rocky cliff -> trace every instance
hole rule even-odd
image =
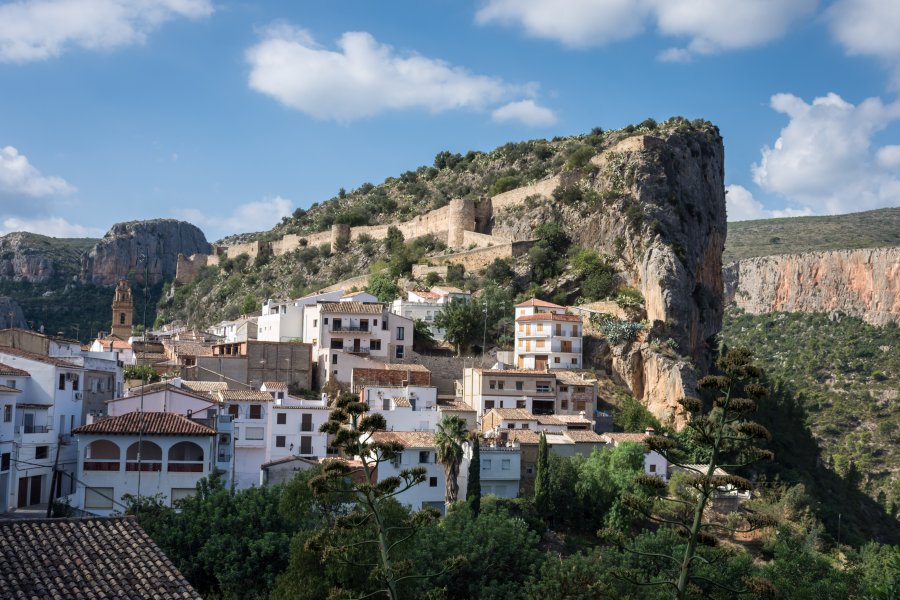
[[[723,313],[722,255],[726,234],[723,143],[716,127],[708,125],[670,128],[628,138],[593,158],[591,169],[562,174],[560,188],[578,190],[576,194],[531,197],[523,205],[507,206],[495,212],[492,234],[514,240],[529,239],[540,224],[555,220],[562,223],[574,244],[595,249],[612,259],[625,283],[640,290],[645,299],[645,309],[652,339],[670,339],[682,358],[668,356],[642,339],[606,353],[610,371],[662,420],[680,426],[685,420],[677,401],[686,395],[696,395],[696,377],[687,359],[702,373],[709,365],[712,337],[720,330]]]
[[[11,298],[0,295],[0,329],[7,328],[27,328],[28,326],[23,312],[19,304]]]
[[[81,258],[81,282],[112,286],[118,280],[132,273],[136,281],[142,281],[144,272],[148,267],[151,284],[175,276],[178,255],[207,254],[211,252],[211,247],[200,229],[189,223],[171,219],[152,220],[121,223],[114,225],[101,241]],[[142,256],[147,258],[147,264],[141,261]]]
[[[0,280],[9,280],[18,282],[45,283],[58,279],[69,279],[78,273],[80,255],[96,241],[88,239],[58,239],[26,232],[15,232],[0,237]]]
[[[900,323],[900,247],[816,252],[769,256],[746,259],[729,264],[724,270],[726,300],[746,311],[755,314],[773,312],[841,312],[859,317],[871,324],[883,325],[889,322]]]

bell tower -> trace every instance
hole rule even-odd
[[[134,307],[131,288],[126,280],[123,279],[119,281],[115,290],[112,306],[112,324],[111,333],[121,339],[126,340],[131,336],[132,332],[133,315]]]

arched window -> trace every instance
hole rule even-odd
[[[107,440],[95,440],[88,445],[85,449],[84,471],[120,471],[120,449],[118,445],[111,441]]]
[[[120,324],[123,325],[125,324],[126,315],[123,311],[121,314],[120,312]]]
[[[126,451],[126,471],[161,471],[162,461],[162,450],[156,443],[148,441],[134,442]],[[138,459],[140,453],[140,462]]]
[[[204,451],[197,443],[184,441],[177,443],[170,448],[168,454],[168,472],[202,472],[204,464]]]

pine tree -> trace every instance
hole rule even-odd
[[[466,500],[471,510],[474,517],[477,518],[480,512],[481,493],[480,476],[480,440],[479,435],[475,434],[471,436],[472,450],[472,455],[468,471],[467,493]]]

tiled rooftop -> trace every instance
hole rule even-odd
[[[70,600],[118,598],[151,598],[161,600],[190,599],[201,597],[132,517],[111,518],[14,520],[0,521],[0,597],[9,599],[48,600]]]
[[[589,430],[569,430],[564,432],[564,435],[577,443],[599,443],[606,444],[606,439],[601,435]]]
[[[568,424],[591,424],[591,420],[581,415],[561,415],[554,415],[557,419],[563,423]]]
[[[516,308],[523,307],[535,307],[552,308],[563,309],[564,307],[556,304],[535,298],[529,300],[522,303],[516,305]]]
[[[379,315],[383,313],[384,305],[379,303],[366,303],[354,301],[349,301],[345,302],[320,302],[319,305],[323,313],[363,314],[375,314]]]
[[[407,448],[429,448],[434,447],[434,433],[430,432],[407,432],[393,431],[389,432],[383,431],[372,433],[373,441],[386,442],[398,442],[402,444]]]
[[[471,412],[476,412],[475,409],[464,402],[459,400],[449,400],[439,399],[437,405],[439,411]]]
[[[589,371],[558,370],[554,370],[554,373],[560,383],[565,385],[586,386],[591,386],[598,381],[596,375]]]
[[[262,385],[265,386],[267,391],[285,391],[289,388],[285,382],[263,382]]]
[[[215,435],[215,430],[177,414],[164,412],[133,412],[120,416],[103,419],[74,429],[72,433],[79,434],[136,435],[142,432],[148,435],[169,435],[202,436]]]
[[[531,430],[516,429],[508,431],[508,439],[511,441],[516,441],[522,444],[538,444],[540,439],[540,433],[535,431]]]
[[[30,376],[30,373],[24,370],[8,365],[4,363],[0,362],[0,376]]]
[[[228,386],[227,382],[195,381],[186,381],[182,380],[181,386],[195,392],[208,393],[212,393],[223,390],[227,390]]]
[[[272,402],[274,399],[270,393],[256,390],[218,390],[217,395],[221,401],[226,402],[242,401],[259,402]]]
[[[419,364],[411,363],[409,364],[385,364],[383,367],[384,370],[399,371],[430,372],[430,371],[426,366]]]
[[[15,388],[0,384],[0,393],[21,393],[21,390]]]
[[[19,349],[6,346],[0,346],[0,356],[4,355],[13,356],[25,359],[61,367],[80,369],[81,367],[75,364],[56,357],[51,357]]]
[[[497,415],[500,419],[537,421],[538,417],[526,409],[514,408],[495,408],[490,410],[488,414],[493,413]]]
[[[576,315],[549,313],[537,313],[539,314],[525,315],[516,317],[516,321],[544,321],[548,320],[555,321],[578,322],[582,322],[582,318]]]
[[[612,442],[616,443],[627,442],[643,442],[649,435],[643,432],[639,433],[624,433],[616,432],[614,433],[605,433],[601,435],[607,438]]]

